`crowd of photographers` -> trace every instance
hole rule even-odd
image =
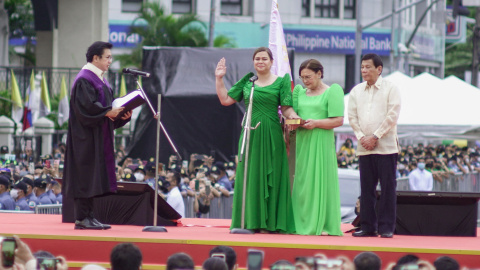
[[[407,254],[398,258],[397,262],[383,262],[378,255],[372,252],[362,252],[356,255],[352,260],[345,256],[339,256],[335,258],[328,258],[323,254],[317,254],[313,256],[296,257],[294,261],[284,260],[277,261],[270,265],[264,265],[264,257],[269,256],[261,250],[253,250],[248,250],[246,266],[247,270],[259,270],[268,268],[272,270],[321,270],[325,269],[360,270],[416,270],[420,269],[431,270],[460,270],[460,265],[454,258],[446,256],[440,256],[432,263],[422,259],[412,254]],[[33,253],[27,244],[18,237],[14,236],[1,239],[2,247],[2,256],[0,256],[0,270],[7,270],[11,269],[18,270],[68,270],[68,260],[62,256],[56,256],[47,251],[40,250]],[[139,247],[132,243],[119,243],[111,250],[109,261],[111,270],[142,270],[143,256]],[[202,263],[202,270],[238,270],[237,254],[233,247],[226,246],[216,246],[206,253]],[[196,270],[195,265],[199,263],[194,261],[188,254],[182,252],[169,255],[165,266],[166,270]],[[83,265],[81,270],[103,270],[107,268],[92,262]],[[468,269],[465,265],[462,269]]]
[[[189,160],[180,160],[174,155],[170,156],[167,164],[158,163],[158,171],[159,177],[157,181],[161,196],[181,215],[185,217],[185,207],[183,198],[188,197],[194,197],[194,210],[196,217],[208,213],[210,209],[210,202],[213,198],[222,196],[229,197],[234,188],[236,162],[232,161],[228,162],[217,161],[211,156],[196,154],[192,154]],[[153,157],[148,161],[126,157],[121,148],[116,153],[117,166],[116,171],[118,181],[139,182],[145,182],[154,188],[156,169]]]

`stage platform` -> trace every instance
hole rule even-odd
[[[332,258],[341,255],[351,258],[363,251],[373,251],[382,258],[383,268],[389,263],[408,253],[413,253],[431,262],[441,255],[448,255],[458,260],[463,267],[480,268],[480,237],[447,237],[395,235],[394,239],[374,238],[355,238],[349,233],[341,237],[333,236],[309,236],[270,234],[234,235],[229,233],[230,220],[208,219],[181,219],[182,225],[175,227],[167,227],[167,233],[142,232],[142,226],[113,225],[112,229],[104,231],[82,230],[74,230],[72,223],[61,223],[61,215],[45,215],[6,213],[0,213],[0,235],[5,236],[17,235],[31,247],[32,251],[46,250],[57,256],[62,255],[66,257],[71,269],[78,269],[86,263],[96,263],[108,268],[110,252],[115,245],[122,242],[132,242],[139,246],[143,254],[143,269],[164,269],[167,257],[176,252],[185,252],[191,255],[198,268],[208,256],[209,249],[217,245],[230,245],[237,251],[239,268],[246,268],[247,250],[251,248],[263,250],[265,254],[264,269],[277,260],[284,259],[293,262],[296,256],[311,256],[317,253],[322,253]],[[343,224],[341,230],[346,231],[352,227],[348,224]]]

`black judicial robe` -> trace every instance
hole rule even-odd
[[[115,171],[114,142],[114,129],[121,127],[131,119],[113,121],[104,115],[112,108],[113,92],[106,80],[103,81],[91,71],[87,69],[82,69],[77,76],[71,90],[70,107],[70,112],[65,156],[63,182],[65,195],[71,198],[89,198],[115,192],[117,189]]]

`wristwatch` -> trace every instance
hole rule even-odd
[[[380,139],[374,134],[373,133],[373,137],[377,140]]]

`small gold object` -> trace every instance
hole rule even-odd
[[[300,119],[286,119],[285,122],[286,125],[303,125],[305,122],[305,120],[298,118]]]

